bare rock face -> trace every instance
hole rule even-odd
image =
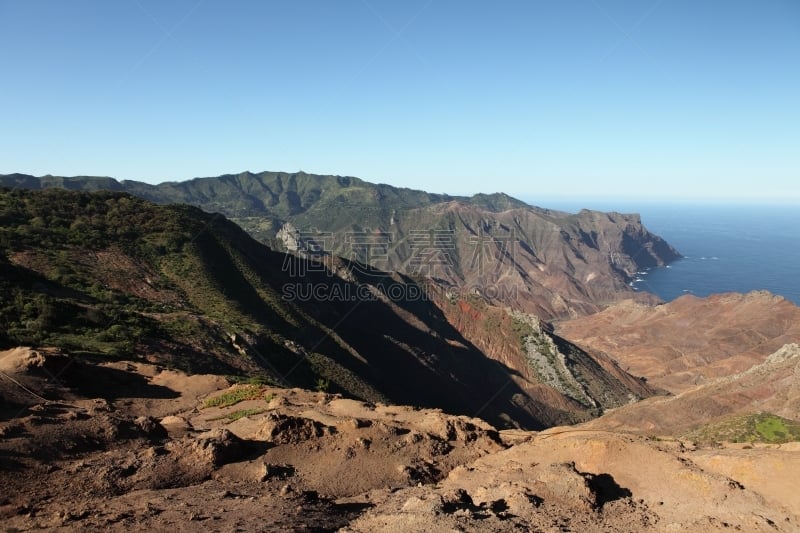
[[[800,356],[800,345],[797,343],[790,343],[792,344],[787,344],[766,358],[761,368],[767,368],[789,361],[797,360]],[[759,372],[755,367],[747,372]]]
[[[0,370],[9,374],[22,374],[32,369],[41,368],[45,365],[45,356],[40,352],[27,347],[19,347],[6,351],[0,351]]]
[[[159,206],[115,192],[81,193],[55,190],[6,192],[3,214],[19,226],[4,231],[1,293],[42,303],[39,337],[68,341],[67,331],[97,331],[115,357],[138,358],[195,372],[260,376],[285,386],[314,387],[318,382],[362,400],[417,404],[461,414],[478,414],[500,427],[538,428],[587,420],[606,410],[652,394],[646,387],[602,357],[592,357],[546,332],[513,330],[524,322],[506,312],[508,305],[541,310],[537,317],[593,310],[598,299],[607,300],[601,286],[611,273],[627,295],[625,253],[614,251],[613,269],[609,270],[609,252],[623,236],[651,241],[635,216],[586,212],[574,215],[533,208],[503,195],[469,198],[437,197],[343,180],[307,179],[333,188],[296,195],[297,179],[286,182],[270,207],[281,205],[281,237],[298,255],[279,253],[256,242],[229,220],[184,206]],[[387,216],[397,239],[380,252],[387,263],[418,276],[378,270],[324,253],[328,239],[363,246],[362,238],[380,236]],[[20,342],[26,342],[28,320],[9,306],[0,315]],[[77,246],[60,228],[76,225],[99,237],[96,243]],[[109,367],[104,379],[115,380],[120,390],[134,386],[129,370]],[[36,213],[55,204],[48,230],[36,230]],[[60,287],[46,280],[54,270],[73,272]],[[92,397],[101,380],[85,379],[77,387]],[[136,312],[123,305],[119,293],[137,299]],[[43,185],[82,184],[79,180],[44,180]],[[74,342],[90,352],[96,342],[88,337]],[[136,220],[136,232],[121,231],[127,219]],[[87,286],[113,289],[100,298]],[[111,322],[127,314],[137,326]],[[148,394],[170,394],[160,382]],[[148,253],[133,252],[143,243],[154,244]],[[425,249],[424,235],[441,237]],[[324,191],[331,203],[315,207]],[[591,263],[603,267],[603,272],[584,271]],[[142,409],[139,415],[165,416]]]
[[[142,434],[147,436],[150,440],[159,440],[167,437],[167,432],[163,426],[161,425],[159,421],[152,417],[146,416],[138,416],[133,421],[135,426]]]
[[[161,419],[160,424],[171,435],[183,436],[193,429],[190,423],[183,417],[173,415],[169,415]]]
[[[305,418],[273,413],[269,413],[266,418],[263,426],[257,435],[267,441],[277,444],[288,444],[297,443],[314,439],[333,434],[336,429],[324,425],[317,421]]]
[[[348,526],[348,531],[368,532],[379,528],[384,531],[422,530],[441,531],[575,530],[582,531],[719,531],[738,528],[753,531],[790,531],[798,525],[798,517],[781,506],[788,501],[788,492],[770,492],[767,498],[719,472],[705,450],[692,452],[677,446],[658,446],[642,438],[598,432],[578,432],[562,429],[535,435],[530,441],[484,457],[451,471],[447,478],[435,485],[404,488],[386,497]],[[756,475],[752,479],[759,488],[768,484],[768,480]],[[797,457],[784,453],[784,459],[793,464]],[[737,459],[733,459],[723,467],[729,472]]]
[[[200,435],[176,441],[172,446],[168,446],[169,451],[179,457],[183,461],[191,465],[213,469],[229,462],[236,460],[242,452],[242,441],[228,430],[223,428],[216,428]]]
[[[342,226],[314,210],[290,219],[299,227],[303,224],[329,232],[332,252],[350,258],[355,253],[348,245],[347,234],[361,227],[367,236],[387,235],[380,253],[370,257],[354,257],[380,269],[430,277],[438,281],[440,292],[454,291],[462,295],[475,294],[491,302],[535,314],[545,320],[583,315],[597,311],[606,303],[628,298],[651,303],[659,301],[654,296],[635,292],[628,285],[636,271],[648,267],[665,265],[681,256],[664,241],[645,229],[638,215],[588,211],[572,214],[516,204],[509,209],[497,210],[461,199],[406,208],[398,215],[374,218],[373,209],[366,214],[356,209]]]
[[[754,292],[747,294],[725,294],[702,298],[686,296],[664,305],[650,307],[628,302],[615,305],[596,315],[557,324],[557,331],[573,339],[590,353],[607,354],[631,373],[645,377],[648,384],[672,392],[675,396],[649,398],[634,405],[622,406],[589,423],[589,427],[654,435],[679,436],[733,416],[766,412],[793,420],[800,420],[800,390],[797,343],[800,339],[800,308],[780,297],[764,292]]]
[[[655,394],[655,390],[638,378],[622,370],[614,360],[603,353],[586,351],[553,332],[551,327],[534,315],[495,306],[478,298],[449,297],[434,300],[450,323],[468,340],[489,357],[514,371],[518,382],[538,404],[532,407],[548,425],[580,422],[594,416],[602,410],[615,408]]]
[[[303,249],[303,245],[299,231],[289,221],[279,228],[275,238],[279,241],[286,251],[293,253]]]

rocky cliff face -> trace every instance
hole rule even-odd
[[[679,256],[662,240],[644,229],[638,216],[586,211],[573,215],[529,207],[492,211],[459,200],[393,214],[394,223],[379,226],[381,232],[390,234],[393,240],[375,261],[382,268],[426,275],[457,291],[478,293],[489,301],[534,314],[544,319],[582,315],[598,311],[604,305],[622,298],[634,298],[644,302],[654,302],[654,298],[633,292],[628,285],[634,273],[645,266],[662,265]],[[341,249],[336,252],[344,254],[348,251]]]

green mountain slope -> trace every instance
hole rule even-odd
[[[595,312],[604,304],[627,298],[655,301],[630,289],[628,285],[637,270],[668,263],[680,255],[660,238],[646,231],[637,215],[583,211],[575,215],[533,207],[503,194],[455,197],[371,183],[349,177],[263,172],[258,174],[246,173],[152,185],[130,181],[118,182],[109,178],[64,178],[48,176],[39,178],[17,174],[0,176],[0,186],[23,188],[56,187],[85,190],[122,190],[157,203],[186,203],[226,215],[258,240],[280,249],[304,250],[322,248],[329,253],[364,262],[382,270],[430,276],[445,286],[466,292],[478,291],[491,301],[536,314],[545,320]]]
[[[514,368],[489,358],[454,327],[431,299],[418,297],[423,286],[407,276],[386,273],[331,256],[323,256],[321,264],[268,249],[223,217],[183,205],[158,206],[121,192],[84,193],[50,189],[42,191],[3,190],[0,195],[0,342],[4,345],[57,346],[80,358],[140,359],[197,372],[218,372],[260,379],[288,386],[321,387],[371,401],[387,401],[442,408],[450,412],[479,415],[501,426],[516,425],[532,428],[588,419],[596,410],[518,373]]]

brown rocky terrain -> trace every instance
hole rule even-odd
[[[557,324],[557,332],[570,338],[589,352],[610,354],[628,371],[645,377],[649,385],[666,390],[671,394],[655,396],[634,404],[612,409],[583,427],[654,435],[685,436],[712,439],[718,432],[749,433],[723,427],[746,424],[747,417],[761,414],[776,415],[792,421],[800,421],[800,350],[800,308],[780,297],[764,292],[753,292],[748,294],[725,294],[702,298],[685,296],[667,304],[649,307],[630,302],[617,304],[598,314]]]
[[[358,209],[339,226],[328,226],[317,221],[313,211],[289,220],[332,232],[331,242],[345,242],[345,234],[354,227],[368,228],[370,232],[391,235],[392,244],[373,258],[354,256],[382,269],[427,276],[438,281],[444,290],[462,294],[477,293],[491,302],[534,314],[545,320],[583,315],[598,311],[606,304],[630,297],[644,303],[657,303],[659,299],[647,293],[635,292],[628,285],[636,271],[646,267],[662,266],[681,256],[663,240],[647,231],[636,214],[604,213],[585,210],[575,214],[519,205],[499,210],[461,200],[452,200],[427,206],[392,211],[391,217],[368,221],[360,219]],[[299,231],[295,228],[294,241],[301,250],[313,246]],[[355,255],[347,247],[333,250],[347,258]]]
[[[710,381],[684,391],[674,396],[662,396],[649,398],[638,403],[611,410],[600,418],[588,423],[587,427],[636,432],[652,435],[680,435],[738,414],[768,412],[789,419],[800,420],[800,345],[790,344],[780,349],[760,363],[743,372]]]
[[[721,294],[703,298],[687,295],[666,304],[655,306],[643,305],[628,301],[614,305],[597,314],[557,323],[556,332],[588,350],[610,354],[629,373],[647,378],[649,384],[676,394],[713,379],[742,372],[759,363],[786,344],[800,341],[800,308],[781,297],[765,292],[752,292],[748,294]]]
[[[535,316],[498,307],[478,298],[447,299],[445,292],[434,300],[451,325],[483,353],[513,370],[525,380],[519,380],[520,388],[535,387],[529,394],[533,397],[546,397],[549,389],[552,398],[548,403],[570,413],[573,421],[578,422],[584,415],[574,404],[598,413],[605,409],[621,406],[653,395],[655,391],[640,379],[624,371],[611,359],[600,353],[589,354],[565,339],[553,333],[551,328]],[[560,402],[553,392],[557,392],[565,400]]]
[[[481,420],[450,415],[434,410],[366,403],[303,390],[241,384],[230,387],[225,379],[212,375],[191,375],[138,362],[87,363],[50,351],[20,348],[0,353],[0,512],[6,530],[48,529],[58,531],[130,530],[219,531],[503,531],[514,530],[561,531],[797,531],[800,521],[792,473],[800,469],[800,449],[791,445],[766,449],[702,448],[678,440],[660,441],[612,432],[562,428],[540,432],[498,431]]]

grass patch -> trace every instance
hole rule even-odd
[[[769,443],[776,444],[794,441],[800,441],[800,423],[769,413],[761,413],[732,416],[715,423],[704,426],[686,434],[687,438],[703,443],[721,442],[750,443]]]
[[[791,438],[796,441],[800,436],[800,424],[774,415],[766,415],[756,421],[755,431],[767,442],[786,442]]]
[[[263,393],[261,387],[254,385],[241,386],[220,395],[205,400],[202,408],[219,407],[228,407],[243,401],[258,399]]]

